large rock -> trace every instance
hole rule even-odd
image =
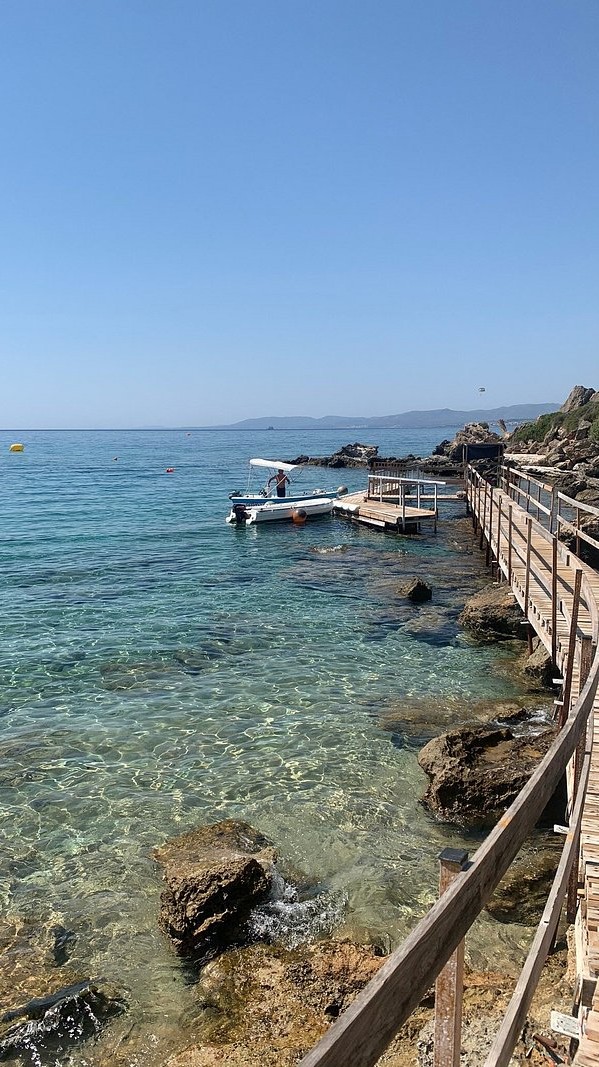
[[[539,639],[537,639],[531,655],[527,659],[523,669],[526,676],[537,682],[544,687],[550,687],[554,676],[555,672],[551,655]]]
[[[50,1052],[54,1063],[81,1041],[97,1037],[108,1019],[126,1011],[126,1002],[116,993],[86,980],[63,988],[54,994],[35,998],[28,1002],[6,1011],[0,1020],[0,1060],[24,1057],[26,1063],[42,1063],[44,1053]],[[4,1024],[12,1024],[5,1031]]]
[[[525,629],[522,625],[523,616],[514,596],[507,585],[489,586],[468,599],[458,619],[460,624],[479,640],[491,640],[521,638],[525,637]]]
[[[240,935],[251,909],[267,898],[272,884],[272,869],[276,854],[269,841],[245,822],[233,820],[226,820],[213,825],[201,827],[173,839],[154,851],[155,858],[162,867],[166,885],[161,895],[160,924],[179,954],[203,958],[214,954]]]
[[[568,413],[577,409],[587,404],[596,394],[594,389],[578,385],[573,388],[564,403],[559,410],[563,413]]]
[[[451,731],[428,742],[418,755],[418,762],[430,780],[422,801],[435,815],[444,820],[479,829],[493,824],[501,812],[507,808],[527,782],[533,769],[548,749],[555,736],[555,728],[550,728],[535,736],[516,736],[510,728],[464,728]]]

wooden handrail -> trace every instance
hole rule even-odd
[[[539,817],[563,775],[572,756],[588,736],[587,727],[599,681],[599,611],[585,570],[578,566],[574,587],[583,590],[591,625],[593,658],[589,673],[567,717],[563,727],[527,783],[478,850],[468,868],[460,874],[435,905],[314,1048],[302,1059],[300,1067],[371,1067],[432,984],[492,894]],[[576,858],[587,766],[585,762],[564,852],[534,945],[517,988],[518,997],[531,997],[551,939],[549,935],[564,897],[570,870]],[[496,1059],[490,1059],[486,1067],[500,1067],[508,1062],[519,1030],[522,1008],[511,1008],[494,1045]],[[492,530],[484,528],[489,487],[474,470],[467,475],[468,502],[479,525],[482,519],[483,534],[489,538]],[[575,619],[568,647],[573,660],[579,628]],[[529,515],[528,519],[538,534],[544,527]],[[528,582],[538,569],[530,565],[526,575]],[[564,602],[560,599],[559,614],[565,618]],[[572,553],[567,553],[571,565],[579,563]],[[515,530],[510,504],[510,533]],[[550,534],[553,553],[559,552]],[[512,542],[510,538],[510,570]]]
[[[595,517],[599,517],[599,507],[596,507],[585,502],[571,498],[559,491],[558,490],[557,495],[559,500],[565,503],[569,506],[580,509],[587,512]]]
[[[585,794],[591,763],[592,731],[587,729],[587,747],[585,752],[576,800],[565,844],[548,898],[538,927],[503,1021],[484,1063],[484,1067],[508,1067],[518,1036],[522,1029],[545,962],[554,939],[572,869],[577,861]]]

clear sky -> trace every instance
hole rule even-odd
[[[488,408],[506,403],[562,401],[574,383],[599,387],[599,0],[0,0],[0,364],[0,425],[9,428],[207,425],[266,415],[387,415],[414,408],[479,407],[481,385]]]

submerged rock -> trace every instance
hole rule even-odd
[[[22,1020],[5,1030],[0,1039],[0,1059],[20,1058],[26,1063],[39,1064],[41,1051],[51,1051],[55,1055],[61,1055],[78,1042],[98,1035],[107,1020],[124,1012],[128,1005],[115,990],[104,989],[87,980],[61,989],[55,993],[33,999],[27,1003],[5,1012],[0,1021],[0,1027],[18,1019]]]
[[[523,616],[514,595],[507,585],[486,587],[468,599],[458,620],[460,624],[479,640],[499,640],[525,636],[525,629],[522,624]]]
[[[532,927],[538,923],[544,909],[561,853],[561,842],[554,840],[552,851],[546,850],[535,855],[517,859],[504,877],[486,906],[486,910],[499,922],[518,923]]]
[[[426,807],[441,819],[475,828],[483,828],[493,824],[497,818],[512,802],[527,782],[533,769],[553,742],[556,728],[546,729],[534,736],[518,736],[508,727],[487,727],[475,728],[464,727],[449,732],[429,741],[418,755],[419,765],[431,781],[422,799]]]
[[[272,884],[272,869],[276,854],[270,842],[245,822],[234,820],[226,820],[211,826],[204,826],[175,838],[155,850],[154,856],[163,869],[166,886],[162,893],[159,923],[179,954],[202,958],[212,955],[242,935],[243,927],[253,907],[267,898]]]

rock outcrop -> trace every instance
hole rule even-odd
[[[567,495],[591,504],[599,502],[599,392],[584,386],[575,386],[559,411],[541,416],[534,422],[521,425],[510,435],[506,444],[507,454],[518,456],[518,466],[526,465],[526,456],[531,455],[531,465],[552,468],[548,480]]]
[[[538,637],[534,643],[533,651],[527,659],[523,669],[525,675],[545,688],[551,687],[555,671],[550,653],[546,649]]]
[[[478,640],[485,641],[521,638],[525,637],[525,629],[522,625],[523,617],[514,595],[506,584],[485,588],[468,599],[459,617],[459,623]]]
[[[546,752],[555,737],[555,728],[550,728],[534,736],[517,736],[508,726],[502,727],[461,728],[451,731],[429,741],[420,752],[418,759],[419,764],[430,780],[423,798],[424,805],[440,819],[479,829],[493,825],[497,818],[512,802],[527,782],[534,767]]]
[[[246,823],[234,820],[227,820],[210,826],[204,826],[175,838],[154,851],[155,858],[162,867],[166,886],[162,893],[159,923],[179,954],[199,959],[209,957],[243,935],[243,927],[252,908],[267,898],[272,884],[272,870],[276,854],[270,842]]]
[[[378,446],[356,442],[345,445],[329,456],[313,457],[306,455],[301,455],[287,462],[303,466],[312,465],[333,468],[367,468],[370,462],[378,456]]]

